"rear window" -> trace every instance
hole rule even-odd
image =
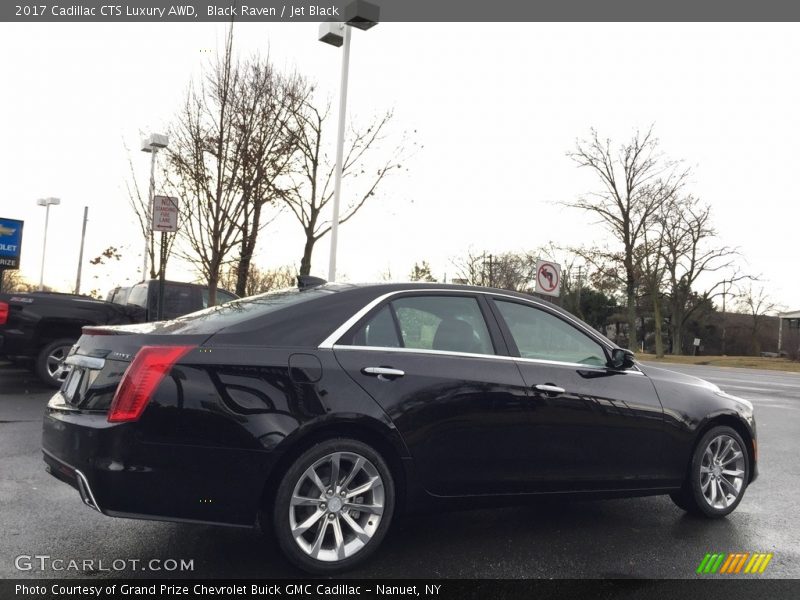
[[[335,290],[318,287],[301,291],[296,288],[289,288],[268,292],[263,294],[235,300],[186,315],[164,323],[153,333],[173,333],[200,334],[215,333],[222,329],[236,325],[252,319],[257,318],[290,306],[322,297],[335,292]]]
[[[130,292],[127,299],[127,304],[138,306],[147,309],[148,284],[146,283],[141,283],[131,288]]]
[[[222,304],[228,302],[237,298],[238,297],[221,289],[217,289],[216,296],[216,305]],[[207,308],[209,304],[209,292],[208,288],[202,288],[202,307]]]

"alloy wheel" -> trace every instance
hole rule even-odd
[[[64,363],[64,362],[69,353],[71,346],[69,345],[54,347],[46,359],[46,365],[47,371],[51,378],[56,381],[61,381],[68,368]]]
[[[299,548],[308,556],[320,561],[333,562],[344,560],[359,552],[371,541],[382,519],[386,500],[383,481],[376,467],[366,458],[356,453],[347,451],[328,454],[315,462],[305,470],[294,487],[289,506],[289,518],[291,534]]]
[[[721,434],[711,439],[703,452],[700,467],[700,485],[703,496],[708,505],[715,509],[725,509],[735,502],[743,490],[745,473],[745,457],[743,449],[737,440],[727,434]]]

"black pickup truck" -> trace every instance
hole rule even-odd
[[[65,370],[62,364],[71,347],[80,336],[82,327],[88,325],[109,325],[138,323],[154,320],[157,313],[158,280],[149,280],[127,288],[114,288],[105,301],[80,295],[44,292],[0,294],[0,356],[29,363],[42,381],[54,387],[60,386]],[[208,307],[208,288],[194,284],[168,281],[165,285],[163,318],[170,319]],[[233,294],[218,288],[217,303],[219,304],[238,298]]]

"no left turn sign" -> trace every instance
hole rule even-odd
[[[539,260],[536,265],[535,292],[546,295],[556,296],[560,296],[561,269],[560,265],[556,263],[547,261]]]

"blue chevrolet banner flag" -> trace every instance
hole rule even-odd
[[[23,221],[16,220],[12,219],[0,218],[0,270],[5,269],[18,269],[22,243]]]

